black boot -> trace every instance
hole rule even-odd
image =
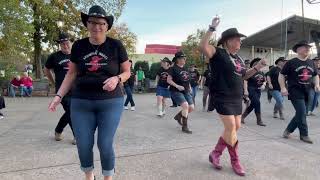
[[[278,118],[278,114],[279,108],[275,106],[274,107],[273,118]]]
[[[174,119],[180,124],[178,125],[182,125],[182,111],[179,112],[179,113],[175,115]]]
[[[187,122],[188,121],[188,117],[183,117],[182,115],[182,130],[183,132],[188,134],[192,134],[192,131],[189,130]]]
[[[261,117],[261,113],[256,113],[257,123],[257,125],[262,126],[266,126],[262,121]]]
[[[245,124],[245,123],[244,119],[248,116],[250,112],[249,113],[248,108],[246,108],[246,109],[243,113],[241,119],[241,123],[244,124]]]

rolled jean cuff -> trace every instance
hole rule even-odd
[[[90,167],[80,167],[82,171],[86,173],[87,172],[93,171],[94,167],[92,166]]]
[[[104,176],[113,176],[115,174],[115,170],[113,169],[111,170],[102,170],[103,177]]]

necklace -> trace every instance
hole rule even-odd
[[[100,44],[97,48],[93,47],[95,46],[90,43],[92,48],[93,48],[95,55],[98,55],[99,53],[99,49],[102,44]]]

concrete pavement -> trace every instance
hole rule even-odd
[[[208,155],[217,141],[223,129],[216,112],[207,113],[201,111],[201,91],[198,95],[196,111],[190,115],[190,127],[193,132],[192,136],[182,133],[180,127],[172,118],[178,109],[174,108],[169,108],[165,117],[161,118],[156,117],[156,100],[154,94],[135,94],[136,112],[124,111],[115,141],[116,159],[116,174],[114,179],[119,180],[210,180],[216,179],[281,180],[317,180],[320,176],[320,113],[318,108],[316,112],[316,116],[308,117],[310,136],[314,141],[313,145],[307,144],[300,141],[298,131],[293,134],[293,138],[288,140],[281,138],[282,133],[294,113],[291,103],[286,100],[286,121],[272,118],[273,103],[269,104],[266,100],[266,96],[264,93],[262,106],[263,110],[262,117],[268,127],[257,127],[253,113],[247,118],[246,123],[239,132],[241,161],[247,172],[246,177],[239,177],[232,172],[227,151],[223,154],[221,161],[223,167],[223,171],[215,171],[208,162]],[[7,108],[3,110],[6,117],[0,121],[0,180],[55,180],[59,179],[74,180],[80,180],[84,179],[80,170],[76,147],[71,144],[72,134],[68,126],[64,133],[64,140],[58,143],[54,139],[54,128],[62,112],[61,105],[57,113],[48,113],[47,108],[49,98],[33,97],[35,98],[6,98]],[[102,179],[98,150],[95,145],[95,173],[98,179]]]

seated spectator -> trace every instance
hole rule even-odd
[[[30,77],[26,71],[25,73],[24,71],[23,76],[21,79],[22,93],[21,95],[23,96],[27,96],[30,97],[32,93],[33,87],[33,81],[31,77]]]
[[[9,96],[14,97],[15,97],[15,91],[16,89],[20,90],[20,95],[22,95],[23,91],[21,85],[21,79],[19,75],[18,75],[13,78],[15,79],[12,79],[9,85],[9,93],[8,91]]]
[[[2,95],[0,95],[0,110],[2,109],[5,108],[5,101]],[[1,110],[0,113],[0,119],[3,119],[4,117],[4,116],[1,112]]]

